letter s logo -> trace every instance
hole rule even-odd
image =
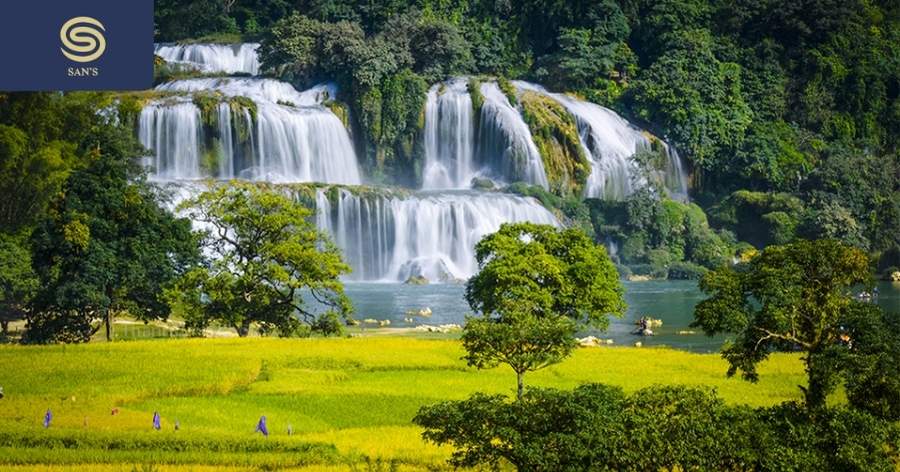
[[[93,62],[104,54],[106,47],[106,41],[104,36],[105,28],[101,22],[91,17],[75,17],[66,22],[60,30],[60,38],[63,46],[60,51],[70,60],[81,63]]]

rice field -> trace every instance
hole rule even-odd
[[[465,366],[460,345],[456,340],[382,336],[335,339],[175,339],[105,343],[71,346],[0,346],[0,383],[6,395],[0,402],[0,470],[131,470],[144,471],[199,470],[432,470],[442,467],[449,450],[424,443],[411,419],[421,406],[448,399],[461,399],[476,391],[514,394],[515,376],[504,367],[480,372]],[[797,355],[778,354],[760,368],[761,380],[757,385],[725,377],[726,365],[718,356],[663,349],[606,347],[580,349],[564,363],[526,376],[526,385],[569,389],[589,381],[622,386],[627,392],[658,383],[714,387],[728,402],[760,406],[800,397],[797,385],[803,382],[803,369]],[[261,415],[267,416],[270,438],[253,433]],[[153,412],[162,416],[162,430],[152,430]],[[41,424],[48,408],[54,415],[49,429]]]

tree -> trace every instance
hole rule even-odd
[[[265,334],[276,330],[285,337],[294,334],[300,326],[298,315],[309,325],[334,326],[319,319],[332,319],[337,315],[348,321],[352,308],[338,277],[351,270],[341,259],[340,253],[333,243],[310,222],[311,210],[278,193],[262,190],[249,183],[234,182],[217,186],[180,205],[203,230],[201,235],[205,252],[212,258],[205,265],[187,274],[172,297],[191,309],[193,326],[215,320],[234,328],[241,337],[247,336],[255,322]],[[304,296],[308,296],[327,311],[318,314],[304,302]]]
[[[17,234],[27,234],[42,216],[50,202],[55,198],[73,169],[80,167],[84,158],[84,150],[77,148],[102,118],[97,115],[98,101],[96,94],[86,93],[57,94],[51,93],[0,93],[0,195],[5,196],[0,202],[0,231]]]
[[[889,421],[900,421],[900,313],[886,313],[876,304],[856,304],[841,321],[841,329],[847,340],[845,386],[849,403],[855,408]]]
[[[700,288],[711,297],[697,304],[693,326],[702,328],[707,335],[722,333],[735,333],[737,338],[723,349],[723,356],[730,364],[728,375],[741,371],[744,378],[751,381],[758,380],[756,366],[774,351],[803,351],[809,386],[802,387],[809,410],[816,410],[824,406],[826,397],[838,380],[839,364],[835,362],[835,348],[841,349],[841,322],[858,303],[851,295],[851,287],[869,282],[870,274],[868,259],[864,252],[832,240],[800,241],[783,246],[770,246],[748,263],[709,272],[701,281]]]
[[[628,70],[633,69],[636,58],[625,41],[631,32],[626,18],[615,1],[603,0],[594,4],[586,16],[586,24],[580,27],[570,26],[560,28],[556,40],[558,51],[541,58],[541,62],[547,64],[551,70],[539,70],[536,75],[543,81],[552,81],[552,85],[562,89],[581,89],[587,87],[602,87],[603,82],[611,77],[611,73],[616,72],[625,80]]]
[[[488,368],[501,363],[507,364],[516,372],[518,398],[522,396],[525,373],[557,363],[567,356],[575,346],[574,335],[579,326],[589,326],[605,330],[609,315],[621,316],[625,310],[622,288],[615,268],[602,247],[596,245],[579,229],[560,230],[550,226],[522,223],[504,225],[498,232],[484,238],[476,247],[476,257],[481,271],[466,283],[466,299],[473,310],[481,316],[468,318],[462,338],[469,366]]]
[[[40,279],[41,288],[28,315],[28,329],[24,340],[30,342],[85,342],[105,324],[107,338],[111,339],[112,316],[115,311],[127,312],[140,320],[166,319],[170,309],[162,297],[162,290],[197,259],[197,245],[191,234],[189,221],[177,218],[163,207],[162,197],[156,189],[147,183],[137,158],[144,152],[131,134],[131,130],[117,125],[100,125],[83,145],[89,160],[85,168],[74,172],[64,186],[63,191],[53,202],[46,218],[40,222],[32,235],[33,265]],[[102,320],[100,325],[92,325],[98,319]]]
[[[8,337],[9,322],[24,319],[29,305],[34,294],[38,288],[38,280],[31,266],[31,255],[28,247],[22,244],[20,239],[0,232],[0,339]]]

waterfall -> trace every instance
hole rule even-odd
[[[475,145],[475,124],[473,118],[473,104],[467,90],[467,82],[463,79],[454,79],[445,84],[439,84],[432,87],[428,93],[426,104],[425,133],[426,162],[423,175],[424,189],[454,189],[469,188],[472,178],[476,176],[474,159]]]
[[[339,118],[321,104],[336,94],[332,85],[321,85],[300,93],[289,84],[268,79],[246,78],[205,78],[177,81],[160,85],[158,91],[184,94],[213,93],[221,100],[215,111],[216,129],[203,128],[204,122],[211,121],[187,98],[176,100],[164,99],[151,103],[140,113],[139,138],[144,146],[155,151],[152,177],[162,180],[187,180],[205,178],[225,179],[236,178],[273,182],[318,182],[348,184],[359,184],[361,180],[354,148],[348,132]],[[232,106],[227,99],[236,97],[249,98],[255,105],[255,110]]]
[[[500,182],[524,181],[545,188],[549,187],[540,154],[520,113],[510,102],[495,83],[483,83],[479,88],[483,101],[477,121],[475,118],[472,99],[468,90],[468,81],[464,78],[456,78],[431,88],[426,101],[425,126],[425,144],[426,154],[423,182],[423,189],[469,189],[473,178],[484,177]]]
[[[413,276],[423,276],[433,282],[465,280],[477,272],[474,247],[481,238],[496,231],[506,222],[530,222],[560,226],[559,221],[536,200],[503,193],[465,192],[420,193],[409,195],[395,195],[388,193],[374,193],[370,195],[359,195],[350,190],[342,188],[328,196],[327,190],[319,189],[316,198],[318,228],[330,233],[353,269],[350,278],[356,280],[404,281]]]
[[[524,181],[547,189],[549,187],[542,159],[528,127],[518,110],[514,108],[496,83],[483,83],[480,89],[484,102],[481,113],[478,139],[479,153],[491,168],[500,176],[505,176],[511,181]]]
[[[200,164],[201,118],[200,110],[191,102],[180,101],[169,104],[151,104],[145,107],[140,114],[138,135],[141,143],[147,148],[156,150],[155,157],[148,163],[156,172],[153,177],[160,180],[197,179],[201,177]]]
[[[155,53],[166,61],[189,69],[196,70],[206,73],[218,73],[235,74],[242,73],[258,75],[260,66],[257,50],[261,46],[257,43],[233,44],[232,45],[218,44],[191,44],[187,45],[175,44],[155,44]]]
[[[650,149],[652,142],[645,133],[611,110],[592,103],[576,99],[564,94],[552,93],[538,85],[520,81],[513,82],[520,90],[536,92],[550,97],[565,107],[576,119],[581,142],[591,162],[592,171],[586,183],[585,196],[618,200],[625,198],[639,188],[647,184],[646,177],[632,157],[641,149]],[[662,180],[675,198],[687,198],[687,180],[682,162],[674,148],[663,143],[665,153],[668,159]]]

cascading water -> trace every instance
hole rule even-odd
[[[426,102],[425,135],[426,161],[423,176],[423,188],[428,189],[457,189],[470,187],[472,178],[476,175],[474,158],[475,146],[475,123],[473,119],[473,105],[467,89],[467,82],[462,79],[456,79],[444,84],[438,84],[430,89]]]
[[[535,199],[494,192],[467,191],[475,177],[486,177],[499,182],[523,181],[548,188],[547,178],[540,153],[520,112],[495,83],[480,83],[481,104],[476,116],[468,80],[459,78],[431,88],[426,102],[424,192],[409,192],[363,187],[319,187],[316,191],[316,221],[319,228],[330,233],[354,271],[350,280],[401,282],[418,275],[433,282],[463,280],[478,271],[473,250],[478,241],[507,222],[530,222],[560,226],[559,220]],[[241,178],[269,182],[312,182],[356,185],[362,181],[350,136],[342,121],[323,104],[337,95],[333,86],[322,85],[301,93],[286,83],[260,78],[233,77],[183,80],[161,85],[156,89],[165,95],[146,106],[141,113],[138,133],[142,144],[155,151],[149,162],[158,180],[172,182],[184,192],[199,192],[197,180]],[[644,178],[631,158],[641,146],[650,146],[650,139],[626,121],[602,107],[548,92],[533,84],[519,83],[518,87],[549,95],[577,118],[581,140],[595,167],[587,187],[588,195],[621,198],[632,191]],[[200,70],[232,73],[257,71],[256,46],[196,47],[159,46],[157,53],[172,60],[200,64]],[[680,164],[672,148],[673,166],[664,172],[672,187],[684,188]],[[253,59],[228,60],[248,53]]]
[[[139,127],[139,138],[145,146],[155,151],[153,177],[164,180],[186,180],[202,178],[228,179],[233,178],[273,182],[319,182],[349,184],[359,184],[361,180],[353,145],[348,132],[338,117],[320,104],[334,96],[334,86],[322,85],[300,93],[288,84],[268,79],[246,78],[207,78],[177,81],[159,85],[157,91],[183,94],[214,93],[222,101],[215,110],[215,120],[203,116],[197,106],[182,99],[173,102],[167,99],[150,104],[142,112]],[[253,101],[255,109],[231,106],[227,98],[243,97]],[[204,136],[204,122],[215,122],[213,136]],[[190,135],[190,140],[174,139],[186,137]]]
[[[591,162],[592,171],[586,183],[585,196],[618,200],[625,198],[639,188],[647,184],[646,177],[632,157],[641,149],[649,149],[652,143],[645,133],[611,110],[589,102],[578,100],[567,95],[549,92],[539,85],[516,80],[514,84],[520,91],[529,91],[546,95],[564,106],[576,118],[581,142]],[[675,198],[687,199],[687,180],[681,160],[673,148],[662,142],[668,159],[662,180]]]
[[[479,89],[483,102],[477,120],[468,88],[468,81],[464,78],[457,78],[431,88],[427,96],[425,119],[425,142],[426,156],[423,177],[423,188],[428,190],[443,189],[470,189],[473,178],[486,177],[499,182],[522,181],[548,188],[548,183],[540,154],[519,111],[513,106],[495,83],[483,83]]]
[[[159,180],[196,179],[201,178],[200,165],[201,118],[199,109],[191,101],[179,101],[167,104],[150,104],[143,109],[140,116],[138,135],[140,142],[147,148],[156,150],[155,155],[148,164],[156,171],[153,177]]]
[[[229,44],[191,44],[187,45],[173,44],[155,44],[155,53],[166,61],[190,69],[208,73],[222,73],[231,74],[244,73],[254,75],[259,73],[260,64],[257,53],[259,43]]]
[[[548,183],[542,159],[528,127],[518,110],[514,108],[496,83],[483,83],[480,89],[484,102],[481,112],[478,145],[479,153],[490,168],[495,170],[500,176],[507,176],[512,181],[522,181],[548,189]]]
[[[334,192],[319,189],[316,196],[318,227],[330,233],[355,271],[349,277],[356,280],[404,281],[413,276],[421,276],[433,282],[461,280],[467,279],[478,270],[473,248],[481,238],[496,231],[506,222],[530,222],[560,226],[555,216],[533,199],[508,194],[488,192],[427,192],[410,195],[375,194],[359,195],[350,190],[341,188]]]

